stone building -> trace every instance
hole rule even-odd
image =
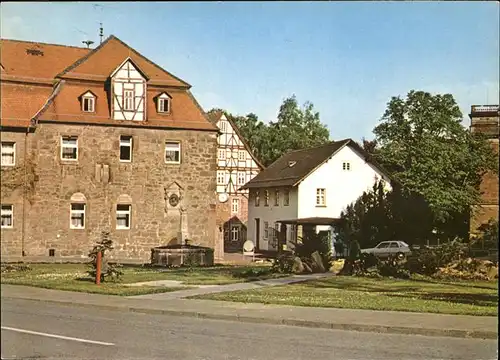
[[[151,247],[181,242],[188,239],[193,243],[216,248],[216,256],[221,246],[216,241],[216,177],[217,127],[212,124],[189,90],[191,85],[169,73],[115,37],[111,36],[95,49],[1,39],[1,259],[48,257],[85,258],[103,230],[109,231],[115,243],[114,258],[123,261],[149,259]]]
[[[248,204],[248,190],[241,187],[253,178],[262,170],[263,166],[253,154],[248,144],[235,123],[221,112],[217,111],[209,115],[211,122],[221,130],[218,139],[217,170],[217,188],[218,199],[216,208],[218,235],[224,245],[224,252],[242,252],[243,243],[247,240]]]
[[[470,224],[471,234],[477,233],[478,227],[486,223],[491,219],[499,220],[499,178],[498,173],[490,172],[483,177],[480,187],[482,193],[482,197],[480,205],[474,209]],[[472,105],[469,116],[471,120],[470,132],[482,133],[486,135],[494,150],[498,155],[499,147],[499,125],[500,113],[498,105]]]

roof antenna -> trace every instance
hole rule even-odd
[[[89,40],[83,41],[81,42],[87,45],[87,48],[91,47],[89,46],[91,45],[95,42],[94,41]]]
[[[102,44],[103,38],[103,27],[102,23],[100,23],[99,34],[100,39],[100,43]]]

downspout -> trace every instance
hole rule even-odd
[[[27,150],[28,140],[27,142],[29,132],[31,127],[27,127],[25,135],[24,144],[24,169],[23,192],[23,202],[22,225],[21,232],[22,230],[21,239],[21,243],[22,257],[26,256],[25,255],[25,236],[26,208],[27,186]]]

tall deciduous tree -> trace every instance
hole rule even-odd
[[[463,115],[451,94],[435,95],[421,91],[410,91],[405,99],[393,97],[390,101],[379,125],[375,127],[376,143],[379,147],[374,152],[375,157],[388,168],[392,175],[402,186],[403,192],[421,195],[430,208],[436,227],[450,220],[455,214],[462,214],[479,201],[480,194],[478,188],[481,177],[486,171],[499,169],[496,158],[487,142],[481,137],[472,134],[461,125]]]

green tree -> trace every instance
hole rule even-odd
[[[379,125],[375,127],[377,149],[373,150],[375,158],[391,172],[393,177],[402,187],[402,194],[408,197],[411,193],[422,196],[432,213],[432,220],[436,228],[442,228],[445,223],[459,214],[462,215],[469,211],[471,205],[477,204],[480,196],[478,185],[483,174],[489,170],[498,170],[498,163],[490,147],[483,137],[471,134],[461,123],[462,114],[452,95],[434,95],[421,91],[410,91],[405,99],[393,97],[390,101]]]

